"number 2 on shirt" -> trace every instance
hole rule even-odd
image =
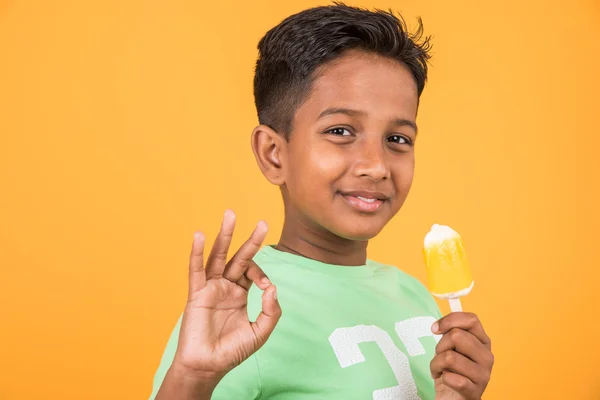
[[[328,338],[342,369],[366,360],[358,345],[365,342],[375,342],[380,349],[391,368],[398,383],[397,386],[375,390],[373,394],[373,400],[391,400],[395,399],[420,400],[415,382],[411,371],[408,357],[395,345],[392,339],[386,331],[374,325],[359,325],[352,327],[338,328]],[[411,356],[424,354],[425,350],[418,339],[425,336],[433,336],[438,342],[442,336],[431,334],[430,327],[436,320],[432,317],[417,317],[398,322],[395,327],[396,332]]]

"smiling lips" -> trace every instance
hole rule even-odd
[[[390,197],[380,192],[360,191],[353,191],[349,192],[342,192],[340,193],[349,205],[361,212],[370,213],[376,212],[388,198]]]

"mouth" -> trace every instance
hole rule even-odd
[[[380,209],[384,202],[388,200],[390,197],[380,192],[360,191],[350,191],[348,192],[340,192],[345,201],[352,207],[358,211],[366,213],[373,213]]]

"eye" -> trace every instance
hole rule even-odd
[[[413,144],[412,140],[405,136],[401,135],[390,135],[386,140],[393,143],[400,144],[407,144],[411,146]]]
[[[348,129],[340,127],[335,127],[337,128],[333,128],[326,131],[324,132],[326,133],[338,136],[350,136],[352,135],[350,131]]]

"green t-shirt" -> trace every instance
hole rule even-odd
[[[426,289],[419,281],[396,268],[371,261],[362,266],[339,266],[322,263],[265,246],[255,257],[256,262],[277,287],[279,300],[283,313],[278,325],[265,345],[251,357],[227,374],[217,387],[212,398],[216,400],[270,399],[283,400],[325,399],[428,400],[435,397],[433,382],[429,370],[429,364],[434,355],[434,349],[441,336],[431,334],[431,324],[442,316],[435,302]],[[177,324],[168,343],[154,381],[153,400],[174,357],[181,319]],[[254,286],[249,290],[248,307],[249,319],[254,320],[260,312],[262,291]]]

